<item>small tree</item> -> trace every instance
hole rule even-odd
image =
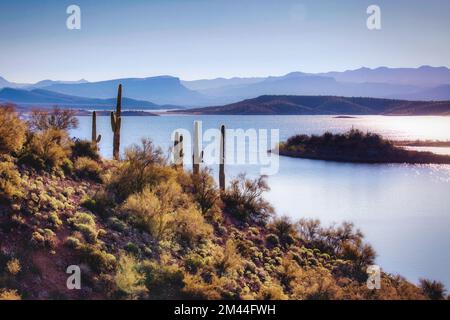
[[[30,120],[28,122],[29,126],[32,131],[44,131],[52,129],[55,130],[62,130],[66,131],[77,128],[79,123],[78,119],[75,116],[76,112],[74,110],[66,109],[60,109],[59,107],[55,107],[52,111],[42,110],[33,110],[31,114]]]
[[[0,154],[4,154],[17,153],[22,147],[25,141],[26,137],[26,126],[24,122],[20,120],[13,105],[6,105],[4,106],[0,105]]]

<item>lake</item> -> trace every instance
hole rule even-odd
[[[286,215],[295,220],[302,218],[318,218],[326,225],[350,220],[363,231],[368,242],[372,244],[378,254],[377,262],[387,272],[402,275],[416,283],[420,277],[443,281],[450,289],[450,165],[351,164],[280,157],[280,168],[277,174],[269,177],[270,192],[265,196],[276,208],[278,215]],[[203,116],[170,115],[158,117],[122,117],[122,148],[138,142],[144,137],[150,138],[167,153],[171,145],[171,133],[178,128],[192,130],[193,120],[202,120],[204,129],[217,128],[223,123],[229,128],[279,129],[282,141],[295,134],[321,134],[327,131],[338,133],[354,128],[378,133],[388,138],[402,140],[427,139],[450,140],[450,117],[400,117],[364,116],[353,118],[335,118],[331,116]],[[100,145],[102,155],[109,158],[112,153],[112,135],[109,117],[97,117],[97,132],[103,136]],[[254,165],[226,166],[227,180],[241,172],[247,172],[250,178],[259,174],[259,167]],[[80,127],[72,132],[73,136],[86,139],[91,138],[91,117],[80,117]],[[436,148],[437,152],[450,154],[450,148]]]

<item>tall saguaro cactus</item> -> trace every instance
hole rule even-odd
[[[93,111],[92,118],[92,143],[96,148],[97,146],[97,145],[101,140],[101,135],[98,135],[97,137],[97,132],[96,111]]]
[[[195,121],[194,123],[194,127],[193,148],[193,171],[194,175],[195,175],[199,174],[200,170],[200,163],[202,162],[203,158],[203,154],[201,142],[202,129],[201,126],[201,121]]]
[[[225,191],[225,148],[226,130],[225,125],[221,125],[220,149],[220,154],[219,175],[219,183],[220,189],[221,191]]]
[[[122,85],[120,84],[119,83],[117,101],[116,112],[111,112],[111,125],[113,133],[113,156],[115,160],[119,160],[120,156],[120,138],[121,122],[121,118],[122,96]]]
[[[175,132],[175,137],[173,153],[174,155],[174,163],[177,168],[180,167],[182,168],[183,166],[184,151],[183,144],[183,135],[181,135],[177,132],[176,134]]]

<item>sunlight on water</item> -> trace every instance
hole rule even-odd
[[[296,220],[303,217],[320,219],[326,224],[351,220],[362,231],[378,253],[378,263],[388,272],[401,274],[414,281],[421,277],[441,280],[450,288],[450,234],[448,230],[450,223],[450,166],[440,165],[404,165],[398,164],[376,165],[339,163],[280,157],[280,172],[268,179],[272,190],[267,197],[275,206],[279,215],[287,215]],[[170,135],[174,129],[183,128],[192,131],[193,120],[202,120],[204,128],[218,128],[223,122],[229,128],[279,129],[282,141],[295,134],[321,134],[327,131],[344,132],[352,128],[375,132],[391,139],[406,140],[424,139],[450,140],[450,117],[396,117],[368,116],[345,119],[325,116],[163,116],[159,117],[124,117],[122,127],[122,148],[138,142],[144,137],[150,138],[166,152],[171,146]],[[112,157],[112,135],[109,117],[98,117],[98,132],[103,136],[100,146],[102,154],[106,157]],[[251,178],[259,175],[259,168],[255,166],[227,166],[226,171],[229,178],[246,171]],[[80,117],[80,128],[73,132],[74,136],[90,139],[91,125],[89,117]]]

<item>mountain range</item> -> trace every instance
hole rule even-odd
[[[118,84],[122,82],[124,89],[124,96],[130,99],[140,101],[137,105],[147,102],[158,105],[175,105],[192,108],[219,105],[224,105],[258,97],[264,95],[315,95],[358,97],[368,97],[390,99],[436,101],[450,100],[450,69],[443,67],[422,66],[418,68],[392,68],[382,67],[373,69],[365,68],[340,72],[313,73],[294,72],[281,76],[239,78],[235,77],[229,79],[223,78],[188,81],[184,81],[172,76],[162,76],[143,78],[128,78],[94,82],[89,82],[83,79],[76,81],[58,81],[46,80],[33,84],[22,84],[10,82],[0,76],[0,88],[9,88],[28,91],[33,94],[38,89],[68,96],[86,99],[110,99],[115,96]],[[8,99],[15,103],[25,93],[18,91],[16,96],[9,92]],[[55,99],[49,99],[43,102],[57,104],[61,97],[55,95]],[[35,101],[30,97],[28,103],[42,103],[39,94]],[[83,103],[90,102],[84,99]],[[130,106],[135,102],[130,101]]]
[[[260,97],[222,106],[199,108],[184,110],[176,110],[170,112],[179,113],[197,114],[208,115],[450,115],[450,101],[413,101],[356,97],[320,96],[280,96],[266,95]]]
[[[22,89],[6,88],[0,90],[0,102],[9,103],[13,103],[25,109],[27,106],[40,107],[51,107],[55,105],[62,107],[84,108],[109,109],[116,104],[116,98],[103,99],[80,97],[63,94],[41,89],[26,90]],[[122,104],[124,109],[133,109],[135,108],[152,110],[166,108],[166,109],[175,108],[171,106],[163,107],[147,101],[141,101],[128,98],[122,98]]]

